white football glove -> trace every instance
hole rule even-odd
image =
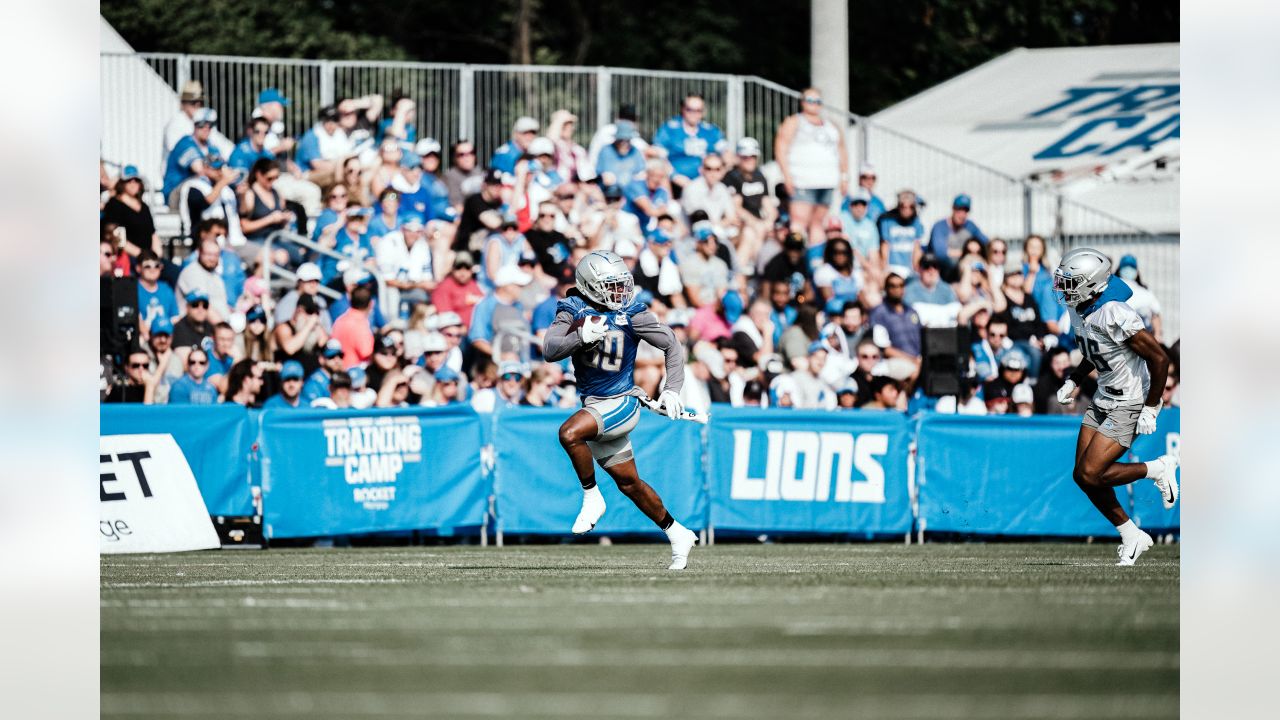
[[[1057,392],[1056,397],[1058,402],[1063,405],[1071,404],[1077,385],[1071,378],[1068,378]]]
[[[607,332],[607,325],[603,316],[590,315],[585,318],[584,324],[579,328],[579,335],[584,345],[592,345],[601,340]]]
[[[672,390],[664,390],[660,395],[658,400],[661,407],[669,419],[676,420],[683,413],[684,409],[683,403],[678,393]]]
[[[1138,434],[1147,435],[1154,433],[1157,422],[1157,417],[1162,407],[1162,401],[1155,406],[1144,406],[1142,409],[1136,424]]]

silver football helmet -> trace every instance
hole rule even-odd
[[[1103,291],[1107,288],[1111,274],[1111,262],[1107,256],[1093,248],[1082,247],[1071,250],[1064,254],[1053,276],[1053,289],[1060,294],[1064,302],[1072,307],[1077,306]]]
[[[580,293],[593,302],[611,310],[620,310],[632,299],[634,283],[633,276],[623,259],[615,253],[607,251],[593,251],[581,260],[576,267],[576,286]]]

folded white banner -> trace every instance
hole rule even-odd
[[[217,548],[220,544],[195,479],[185,457],[170,434],[141,434],[100,436],[100,553],[168,552]]]

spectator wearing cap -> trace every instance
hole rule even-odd
[[[144,250],[139,256],[139,269],[137,287],[137,304],[139,321],[144,335],[151,324],[156,318],[162,317],[172,321],[181,315],[173,288],[161,279],[162,261],[150,250]]]
[[[1034,413],[1034,395],[1032,387],[1026,383],[1021,383],[1013,387],[1011,394],[1011,400],[1013,407],[1013,412],[1019,416],[1024,417],[1031,417]]]
[[[423,157],[411,150],[405,150],[401,154],[398,172],[391,179],[390,186],[400,194],[400,209],[402,213],[412,213],[429,220],[432,202],[432,194],[424,178]]]
[[[643,178],[646,160],[643,150],[638,144],[639,134],[634,123],[627,120],[620,120],[616,125],[613,141],[600,150],[596,166],[601,185],[606,191],[610,188],[621,188],[634,181]]]
[[[836,408],[842,410],[856,409],[858,401],[858,385],[854,380],[849,380],[836,389]]]
[[[986,408],[986,415],[1002,415],[1009,414],[1011,406],[1012,385],[1001,383],[999,379],[985,384],[982,388],[982,395]]]
[[[515,175],[517,162],[523,158],[530,145],[537,136],[540,127],[538,122],[534,117],[522,116],[516,120],[513,125],[511,139],[496,149],[489,163],[490,168],[498,170],[507,175]]]
[[[439,331],[445,338],[449,346],[449,353],[446,362],[448,366],[461,372],[463,365],[462,341],[466,336],[466,329],[457,313],[450,312],[441,312],[438,316],[436,325]],[[466,377],[462,383],[466,385]]]
[[[326,390],[328,394],[312,398],[309,404],[313,408],[336,409],[351,408],[352,382],[351,376],[346,371],[338,370],[333,372]],[[378,405],[382,407],[390,407],[395,406],[389,403],[385,405]],[[306,391],[304,387],[304,396]]]
[[[514,214],[509,213],[503,216],[498,232],[491,234],[484,244],[481,266],[482,272],[478,279],[482,287],[490,289],[496,286],[495,280],[498,272],[505,267],[517,267],[522,256],[534,254],[533,249],[518,227],[518,220]]]
[[[306,262],[298,267],[295,274],[296,286],[276,302],[274,309],[274,323],[278,325],[289,321],[294,315],[294,311],[300,298],[304,295],[309,296],[318,308],[321,327],[327,333],[331,328],[332,315],[328,312],[328,301],[318,293],[322,283],[323,273],[318,265],[312,262]]]
[[[823,250],[823,264],[814,272],[813,283],[824,305],[827,315],[835,316],[839,314],[848,302],[855,302],[859,300],[865,286],[862,269],[856,265],[852,246],[845,238],[836,236],[828,240]]]
[[[962,306],[955,292],[949,284],[941,281],[942,261],[931,253],[922,256],[919,262],[919,274],[910,278],[905,289],[905,302],[919,315],[922,326],[932,328],[945,328],[954,327],[961,321],[968,323],[968,316],[962,317]]]
[[[1132,291],[1133,295],[1125,302],[1137,312],[1147,330],[1153,334],[1158,343],[1162,340],[1161,304],[1142,279],[1139,271],[1137,258],[1131,254],[1126,254],[1118,262],[1116,273]]]
[[[525,384],[529,376],[528,368],[521,362],[507,361],[499,364],[498,375],[498,382],[493,391],[494,409],[515,407],[520,404],[525,392]]]
[[[542,271],[549,277],[555,277],[560,267],[569,261],[570,247],[574,244],[565,234],[556,229],[556,224],[559,213],[555,203],[547,201],[541,204],[537,209],[537,213],[532,226],[524,235],[533,252]]]
[[[1025,292],[1023,274],[1020,267],[1012,266],[1005,271],[1002,286],[998,291],[1003,301],[1003,309],[993,314],[991,322],[1004,322],[1007,327],[1007,336],[1014,347],[1028,358],[1028,371],[1033,377],[1039,374],[1041,356],[1047,347],[1056,346],[1057,340],[1041,317],[1038,304]]]
[[[269,329],[267,314],[262,305],[254,305],[245,310],[245,329],[238,339],[239,347],[239,354],[243,357],[257,361],[272,363],[275,359],[275,349],[274,338]]]
[[[730,193],[734,206],[734,215],[740,228],[737,248],[744,268],[754,268],[762,246],[777,216],[777,199],[769,194],[769,183],[759,168],[761,151],[758,141],[746,136],[736,146],[737,165],[727,172],[723,181]]]
[[[166,403],[169,387],[185,372],[182,359],[174,348],[173,339],[173,325],[167,318],[157,317],[150,324],[147,340],[147,347],[152,360],[151,373],[158,373],[160,377],[155,397],[155,403],[162,404]]]
[[[489,171],[484,175],[480,191],[465,198],[461,215],[455,235],[453,249],[460,251],[476,251],[483,247],[483,242],[489,232],[498,230],[502,220],[505,203],[503,197],[504,192],[503,177],[501,171],[495,169]]]
[[[189,262],[179,275],[176,287],[179,297],[188,298],[197,294],[207,305],[210,317],[215,323],[228,317],[231,311],[228,302],[229,293],[222,272],[222,251],[216,237],[201,236],[195,262]]]
[[[873,333],[889,361],[889,374],[898,379],[913,378],[918,369],[921,355],[921,323],[918,315],[905,300],[906,279],[902,276],[892,272],[886,280],[883,302],[871,310],[869,318]]]
[[[176,191],[183,181],[202,172],[204,163],[211,150],[210,140],[218,119],[217,112],[209,108],[200,108],[192,115],[193,129],[190,135],[185,136],[175,144],[167,159],[162,190],[171,208],[177,208],[177,196]]]
[[[173,326],[173,344],[178,354],[185,359],[186,354],[191,346],[200,344],[207,338],[212,338],[214,325],[210,318],[210,302],[208,297],[201,289],[195,289],[185,296],[185,315]]]
[[[333,184],[338,180],[336,174],[343,159],[353,154],[355,146],[346,129],[339,124],[339,111],[333,106],[325,106],[320,109],[317,115],[317,122],[300,137],[295,158],[297,164],[311,181],[323,187]]]
[[[711,154],[723,154],[729,147],[720,128],[704,120],[706,111],[705,100],[699,93],[689,93],[684,97],[680,114],[671,118],[659,128],[654,137],[654,145],[663,149],[671,166],[670,181],[681,189],[696,177],[703,159]]]
[[[877,171],[871,163],[863,163],[859,169],[858,186],[865,191],[868,197],[868,203],[867,216],[874,222],[878,222],[879,217],[887,210],[885,204],[875,193],[875,186],[877,182]]]
[[[871,399],[859,407],[869,410],[904,410],[902,388],[898,381],[888,376],[881,375],[871,378],[869,390]]]
[[[422,342],[422,355],[418,363],[426,372],[425,377],[418,382],[428,391],[418,393],[424,395],[429,395],[430,386],[434,383],[435,374],[448,367],[448,361],[451,348],[449,342],[441,333],[432,331],[424,336]]]
[[[575,141],[574,136],[578,123],[578,117],[566,109],[559,109],[553,113],[547,127],[546,136],[555,144],[554,167],[558,175],[567,181],[590,181],[596,179],[596,171],[589,157],[586,149]]]
[[[365,368],[369,387],[375,390],[380,390],[384,380],[389,373],[403,369],[407,365],[406,352],[406,341],[397,338],[397,333],[385,332],[375,336],[373,355],[371,360]]]
[[[368,383],[368,377],[364,368],[357,366],[350,368],[347,372],[351,382],[350,407],[357,409],[366,409],[374,406],[378,396],[378,391],[370,387]]]
[[[178,192],[178,210],[183,234],[194,235],[204,220],[217,219],[226,225],[227,247],[241,256],[245,262],[253,263],[259,260],[262,245],[248,243],[240,222],[240,201],[235,187],[243,177],[238,171],[228,166],[220,154],[211,149],[201,172],[182,183]]]
[[[350,307],[334,320],[332,338],[339,341],[344,350],[344,368],[349,368],[366,363],[372,357],[374,349],[374,337],[370,315],[373,298],[373,289],[367,285],[359,285],[351,290]]]
[[[565,183],[566,179],[556,171],[554,157],[556,144],[548,137],[537,137],[528,145],[526,157],[517,162],[514,174],[514,183],[511,206],[520,218],[520,229],[527,230],[532,221],[532,214],[540,204],[552,198],[557,188]]]
[[[494,274],[494,290],[475,307],[467,338],[476,351],[499,361],[510,356],[523,359],[527,353],[531,330],[519,300],[523,288],[532,283],[532,276],[513,265],[505,265]]]
[[[438,311],[442,313],[456,313],[460,319],[462,325],[469,325],[473,310],[485,298],[485,293],[475,278],[473,263],[469,253],[459,252],[455,256],[450,272],[437,286],[431,298]]]
[[[426,137],[418,141],[415,146],[415,153],[420,159],[420,167],[422,171],[420,186],[426,202],[425,212],[420,212],[426,221],[442,221],[451,223],[457,219],[457,215],[450,203],[448,187],[441,176],[442,162],[442,146],[435,138]],[[406,204],[406,208],[417,203],[416,200]]]
[[[644,140],[639,131],[637,114],[635,105],[631,103],[623,103],[619,107],[615,120],[600,127],[593,136],[588,146],[588,158],[599,174],[603,174],[600,165],[600,160],[605,148],[613,144],[617,139],[622,122],[630,123],[636,135],[630,140],[631,145],[637,149],[646,157],[659,157],[664,153],[660,149],[652,147]]]
[[[855,260],[862,269],[866,277],[879,285],[882,272],[879,230],[869,212],[870,193],[864,188],[858,187],[844,201],[840,215],[841,225],[845,236],[853,247]]]
[[[422,218],[416,215],[407,215],[398,230],[391,231],[377,240],[376,251],[377,268],[384,279],[383,299],[386,306],[406,318],[411,315],[415,306],[428,300],[430,294],[436,287],[432,265],[432,255],[426,239],[425,226]]]
[[[792,370],[787,374],[795,384],[796,392],[793,400],[795,408],[820,409],[834,409],[837,401],[835,387],[828,382],[827,366],[830,352],[826,345],[820,339],[810,342],[806,354],[792,359]],[[845,373],[841,381],[849,376]]]
[[[208,405],[217,404],[219,397],[219,390],[206,376],[209,364],[208,354],[202,347],[197,346],[188,348],[184,361],[185,374],[173,382],[168,393],[168,403],[172,405],[181,404]]]
[[[667,214],[659,218],[657,226],[647,233],[646,243],[639,253],[633,271],[634,282],[638,289],[648,293],[655,302],[667,307],[685,307],[684,287],[681,277],[681,269],[673,255],[673,238],[676,226],[674,220]]]
[[[801,234],[792,232],[788,234],[782,245],[782,250],[767,263],[762,274],[763,286],[767,295],[772,296],[777,286],[785,286],[792,297],[801,295],[812,297],[810,291],[810,267],[806,254],[806,242]]]
[[[257,160],[264,158],[276,161],[276,154],[265,146],[270,132],[272,121],[266,117],[260,115],[250,119],[245,131],[245,136],[236,146],[227,162],[230,167],[247,172]]]
[[[993,380],[986,382],[983,386],[983,394],[990,413],[992,400],[1002,397],[1009,400],[1014,387],[1026,380],[1028,364],[1026,356],[1016,349],[1010,349],[998,355],[999,369],[999,376]]]
[[[159,256],[162,250],[161,240],[155,229],[154,220],[148,205],[143,199],[144,181],[135,165],[125,165],[114,187],[114,192],[103,208],[101,219],[103,223],[110,223],[124,229],[123,251],[131,260],[130,268],[136,275],[140,254],[146,249]]]
[[[192,134],[194,129],[194,116],[205,107],[206,99],[201,82],[196,79],[183,83],[179,98],[180,106],[164,125],[161,164],[167,164],[168,157],[179,142],[184,138]],[[216,134],[210,139],[216,147],[225,152],[230,152],[232,144],[226,139]]]
[[[719,240],[712,226],[706,222],[695,225],[694,236],[696,241],[694,254],[683,257],[679,266],[682,281],[691,304],[696,307],[715,306],[732,283],[733,276],[729,267],[717,254]]]
[[[344,349],[338,340],[330,338],[322,347],[320,353],[320,365],[307,379],[302,390],[302,401],[310,406],[317,398],[329,397],[329,393],[331,380],[335,374],[343,372],[344,362]]]
[[[282,364],[280,372],[281,389],[279,393],[268,398],[263,404],[263,410],[282,409],[298,409],[306,406],[301,401],[301,393],[303,385],[304,369],[302,365],[296,361],[290,360]]]
[[[909,278],[915,271],[915,267],[922,252],[922,245],[925,235],[924,227],[918,215],[918,204],[916,194],[910,190],[904,190],[898,193],[897,204],[893,209],[882,214],[877,221],[880,239],[881,261],[887,272],[895,273],[904,278]]]
[[[455,369],[445,366],[435,373],[431,385],[431,392],[430,399],[423,402],[424,405],[439,407],[464,403],[465,393],[463,386],[464,377]],[[418,377],[425,377],[425,374],[419,374]]]
[[[950,283],[957,280],[957,264],[962,256],[965,243],[971,238],[977,239],[984,248],[989,240],[978,226],[969,217],[972,201],[968,194],[959,194],[953,200],[951,215],[935,223],[931,228],[927,251],[937,257],[942,264],[945,279]]]
[[[376,250],[380,240],[391,232],[399,230],[403,221],[409,214],[402,215],[400,211],[400,194],[392,188],[387,187],[379,194],[367,233]],[[419,220],[425,224],[425,220],[419,216]]]
[[[455,212],[461,214],[466,197],[480,191],[485,173],[478,163],[475,143],[464,138],[454,142],[450,149],[451,161],[449,169],[445,171],[443,178],[448,192],[448,202]]]
[[[356,207],[349,207],[343,217],[343,222],[329,227],[320,237],[320,244],[331,248],[344,258],[340,259],[326,255],[320,257],[319,266],[322,272],[322,283],[327,285],[332,283],[347,269],[357,268],[369,270],[376,269],[375,251],[368,235],[368,228],[373,212],[370,208]]]
[[[787,195],[792,231],[807,233],[809,243],[815,247],[826,241],[825,220],[827,212],[834,200],[847,194],[848,180],[848,156],[845,145],[844,134],[836,124],[822,116],[823,99],[818,88],[809,87],[802,92],[800,112],[790,116],[780,124],[775,142],[775,154]]]

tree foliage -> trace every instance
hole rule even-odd
[[[136,50],[304,58],[412,60],[450,62],[600,65],[757,75],[797,89],[808,83],[810,36],[809,4],[762,0],[399,0],[395,2],[342,3],[331,0],[222,0],[200,3],[176,3],[171,0],[102,0],[101,13]],[[1017,47],[1045,47],[1178,41],[1178,5],[1156,0],[850,0],[850,109],[868,114]]]

